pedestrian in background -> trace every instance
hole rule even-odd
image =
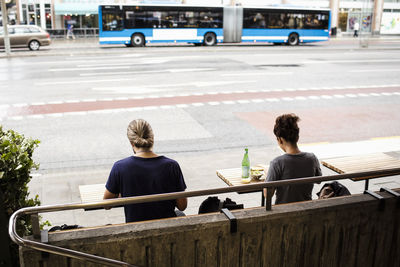
[[[354,34],[353,37],[358,37],[358,35],[359,27],[360,27],[358,22],[356,21],[354,24],[354,28],[353,26],[354,30]]]
[[[67,29],[67,34],[66,38],[69,39],[70,39],[70,36],[72,39],[76,39],[75,38],[73,31],[73,26],[72,24],[68,24]]]

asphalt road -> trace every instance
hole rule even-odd
[[[400,42],[396,39],[371,41],[368,48],[360,48],[358,40],[345,39],[297,47],[262,45],[230,45],[211,47],[173,46],[156,46],[140,48],[110,47],[100,48],[95,42],[77,43],[59,42],[38,52],[17,51],[11,59],[0,57],[0,122],[5,129],[10,128],[42,141],[34,156],[41,166],[40,173],[57,172],[59,176],[74,169],[79,174],[100,168],[109,169],[115,161],[132,154],[126,135],[126,127],[133,118],[145,118],[154,128],[157,152],[182,160],[185,175],[215,176],[216,165],[222,168],[239,167],[244,146],[258,153],[254,158],[265,163],[279,153],[272,131],[275,117],[283,113],[297,113],[300,117],[300,143],[317,151],[318,156],[324,157],[383,150],[400,150]],[[197,188],[208,185],[193,178]],[[237,153],[236,157],[226,157],[220,156],[229,153]],[[184,162],[187,157],[202,159]]]
[[[294,112],[302,118],[302,133],[300,142],[305,143],[358,141],[372,138],[396,136],[400,131],[400,114],[398,110],[400,99],[400,49],[346,49],[338,42],[332,45],[320,44],[296,47],[277,46],[159,47],[149,47],[136,49],[120,48],[90,48],[97,54],[85,55],[74,55],[22,57],[1,60],[0,75],[0,117],[5,128],[15,129],[42,141],[36,155],[43,169],[108,164],[131,152],[125,137],[126,126],[132,119],[141,117],[150,121],[155,129],[157,151],[164,153],[219,150],[249,146],[275,146],[275,141],[271,131],[275,117],[281,113]]]

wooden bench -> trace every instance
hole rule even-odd
[[[326,167],[340,174],[368,171],[386,169],[400,167],[400,159],[396,157],[394,152],[387,152],[385,153],[376,153],[368,154],[353,156],[339,157],[321,160],[321,163]],[[351,180],[358,181],[365,180],[365,190],[368,190],[369,179],[382,177],[380,176],[366,176]]]

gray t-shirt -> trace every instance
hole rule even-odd
[[[274,159],[270,164],[266,181],[276,181],[280,180],[300,178],[318,176],[322,175],[318,159],[316,157],[313,153],[303,152],[296,154],[285,154]],[[296,185],[277,187],[276,190],[276,200],[275,204],[280,204],[300,201],[311,200],[312,198],[312,194],[313,184],[299,184],[301,185]]]

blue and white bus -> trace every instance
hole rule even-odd
[[[293,45],[309,42],[325,41],[329,39],[330,23],[330,9],[318,9],[286,7],[253,7],[231,6],[200,6],[178,5],[149,5],[139,4],[137,5],[99,5],[99,38],[100,44],[124,44],[128,46],[143,46],[150,43],[169,42],[183,42],[209,46],[224,42],[228,43],[247,42],[259,42],[282,43]]]

